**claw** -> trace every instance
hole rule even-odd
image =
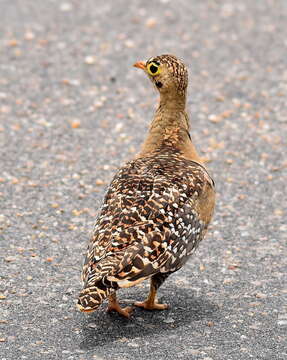
[[[121,315],[127,318],[129,318],[130,317],[132,312],[133,312],[134,308],[130,306],[124,307],[126,308],[121,308],[118,304],[118,306],[109,305],[107,309],[107,312],[117,312]]]
[[[111,296],[110,294],[109,301],[107,311],[108,312],[117,312],[121,315],[127,318],[129,318],[134,308],[130,306],[123,308],[120,306],[116,298],[116,294],[114,292]]]
[[[147,301],[141,302],[135,302],[134,305],[138,307],[141,307],[147,310],[165,310],[169,308],[169,305],[167,304],[161,304],[156,302],[152,302],[145,300]]]

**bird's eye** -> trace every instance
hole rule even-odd
[[[158,75],[160,72],[160,65],[154,62],[152,62],[147,65],[147,69],[148,73],[152,76]]]

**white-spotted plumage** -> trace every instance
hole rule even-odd
[[[183,64],[173,56],[165,55],[151,59],[153,66],[162,66],[160,74],[152,79],[160,89],[161,101],[148,137],[142,151],[137,158],[129,162],[118,171],[109,187],[94,227],[93,235],[89,244],[82,275],[84,287],[79,296],[78,306],[83,311],[94,311],[107,296],[110,300],[109,309],[117,311],[126,316],[129,314],[116,303],[114,292],[120,288],[132,286],[151,277],[151,292],[147,301],[136,305],[151,309],[165,309],[166,305],[156,303],[155,296],[157,289],[171,273],[181,268],[196,248],[206,233],[214,208],[214,183],[205,168],[201,163],[190,140],[188,129],[188,120],[185,110],[181,112],[179,107],[187,86],[187,72]],[[166,111],[165,99],[172,91],[179,101],[174,103],[176,110],[173,117]]]

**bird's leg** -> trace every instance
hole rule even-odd
[[[134,305],[149,310],[164,310],[168,308],[170,306],[167,304],[161,304],[157,302],[157,296],[156,298],[157,291],[159,287],[169,275],[170,274],[158,274],[151,277],[150,287],[150,291],[148,296],[146,300],[142,302],[135,302]]]
[[[127,318],[129,318],[133,309],[134,308],[130,306],[123,308],[121,308],[116,298],[116,293],[114,292],[108,297],[109,301],[107,311],[107,312],[111,312],[115,311],[119,313],[121,315]]]

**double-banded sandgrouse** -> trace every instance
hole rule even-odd
[[[170,274],[180,269],[195,250],[205,234],[213,213],[215,201],[214,183],[201,160],[191,140],[189,132],[189,121],[186,109],[186,94],[188,82],[187,67],[173,55],[162,55],[150,59],[146,62],[137,62],[134,66],[143,70],[148,76],[159,91],[160,101],[146,139],[139,154],[132,160],[119,169],[108,188],[104,201],[96,221],[83,268],[82,276],[84,287],[79,296],[78,307],[81,311],[88,312],[96,310],[105,299],[109,300],[108,311],[115,311],[129,318],[133,307],[121,308],[116,298],[116,291],[121,288],[133,286],[147,279],[151,280],[149,297],[143,302],[136,302],[134,305],[148,309],[166,309],[169,305],[158,303],[156,297],[157,290]]]

